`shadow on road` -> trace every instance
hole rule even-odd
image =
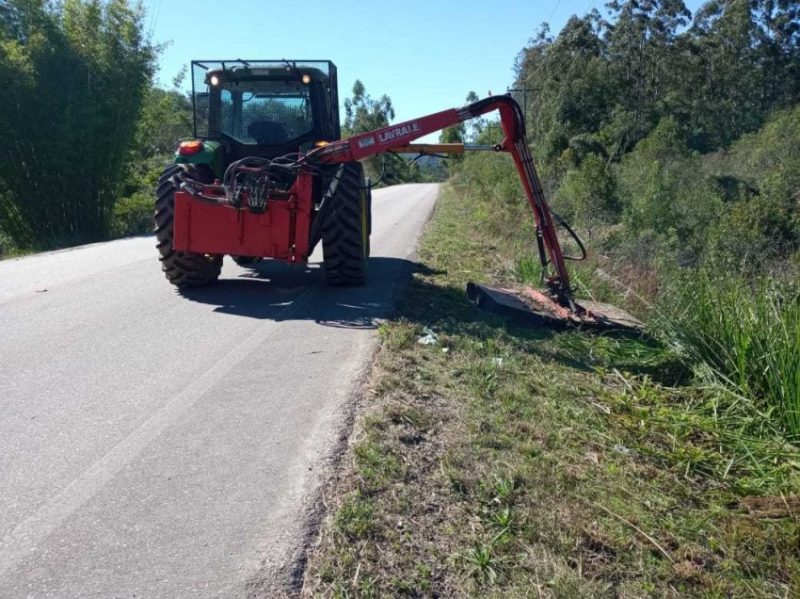
[[[253,266],[235,278],[221,278],[216,284],[199,288],[179,289],[178,293],[189,300],[213,306],[216,312],[258,319],[285,320],[311,320],[326,326],[368,329],[376,328],[381,320],[393,315],[398,297],[414,272],[433,273],[427,267],[414,261],[387,257],[374,257],[369,260],[368,282],[362,287],[330,287],[326,285],[323,270],[318,264],[291,265],[275,261],[264,261]]]
[[[436,275],[445,274],[420,263],[400,258],[376,257],[370,259],[368,282],[362,287],[343,288],[326,286],[323,269],[318,265],[293,265],[265,260],[233,278],[222,278],[215,285],[178,291],[185,299],[213,306],[214,311],[250,318],[280,321],[309,320],[325,326],[358,329],[374,329],[385,319],[397,317],[445,335],[464,335],[477,342],[487,342],[502,333],[520,344],[519,348],[578,370],[594,372],[598,366],[621,369],[643,375],[663,384],[680,384],[685,377],[686,370],[657,342],[644,338],[622,343],[616,334],[562,333],[547,329],[534,328],[479,309],[468,301],[463,288],[435,283]],[[414,278],[412,292],[403,296],[413,273],[427,275]],[[609,342],[591,341],[602,336]]]

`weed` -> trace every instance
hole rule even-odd
[[[504,476],[496,476],[493,486],[494,495],[493,500],[495,502],[502,505],[509,505],[513,503],[513,498],[515,490],[515,484],[513,478]]]
[[[375,530],[373,518],[373,506],[363,497],[359,494],[355,494],[352,498],[341,507],[337,513],[335,523],[336,528],[344,537],[350,541],[365,538]]]
[[[494,584],[497,579],[497,572],[494,561],[492,547],[486,544],[478,544],[464,552],[464,559],[468,566],[468,574],[481,583]]]

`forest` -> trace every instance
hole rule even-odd
[[[693,16],[681,0],[609,2],[605,14],[596,9],[583,16],[575,16],[554,36],[544,24],[515,60],[515,97],[526,107],[527,137],[554,209],[577,228],[592,249],[588,263],[577,266],[583,294],[623,303],[647,319],[651,326],[692,363],[772,415],[788,438],[800,439],[800,315],[798,276],[800,268],[800,41],[800,5],[790,1],[734,0],[706,2]],[[451,170],[471,198],[490,198],[508,223],[522,219],[521,191],[512,166],[501,156],[472,155]],[[442,139],[465,137],[481,142],[496,142],[501,134],[495,125],[485,122],[474,128],[446,132]],[[539,277],[529,255],[522,253],[516,268],[519,274],[534,281]]]

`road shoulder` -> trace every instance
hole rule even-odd
[[[304,572],[304,596],[671,596],[766,596],[784,594],[799,570],[793,552],[794,520],[761,518],[746,509],[747,496],[777,494],[796,483],[787,469],[765,477],[747,453],[791,458],[797,451],[766,440],[743,445],[715,425],[707,411],[708,395],[683,381],[681,369],[669,352],[647,341],[524,330],[476,310],[464,300],[463,287],[467,280],[513,283],[514,253],[524,222],[508,229],[507,237],[484,206],[465,207],[452,190],[444,192],[419,252],[425,268],[416,273],[397,317],[381,327],[377,361],[340,470],[324,494],[327,513]]]

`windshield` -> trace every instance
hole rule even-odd
[[[233,84],[221,90],[220,121],[221,132],[242,143],[265,145],[282,145],[313,131],[313,122],[307,86],[300,83],[281,81],[251,81]]]

